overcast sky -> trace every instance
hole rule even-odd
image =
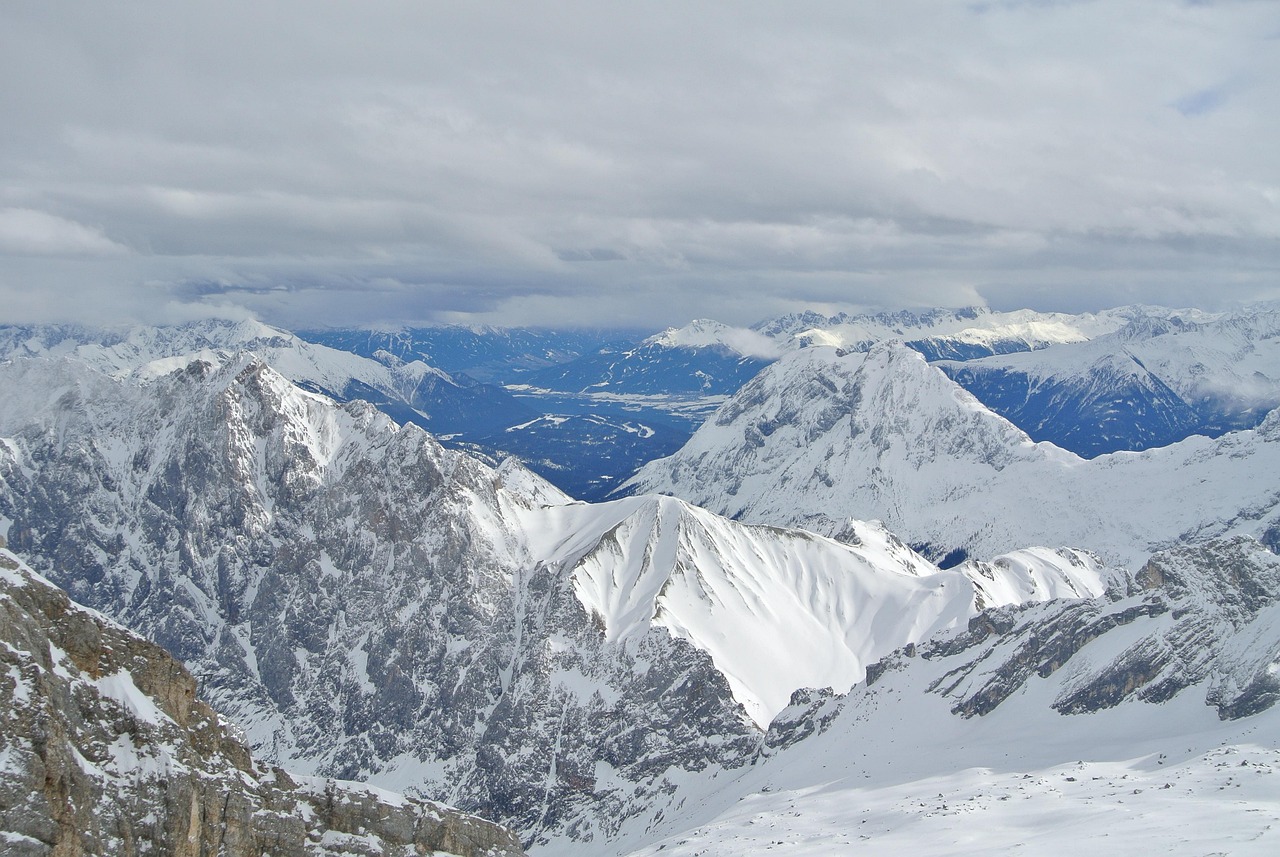
[[[738,2],[553,3],[69,2],[6,0],[0,11],[0,320],[158,321],[240,312],[288,325],[462,321],[507,324],[678,324],[698,316],[745,324],[789,310],[973,304],[1078,311],[1134,302],[1203,306],[1280,297],[1280,2],[1153,0]]]

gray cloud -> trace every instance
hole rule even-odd
[[[1122,300],[1196,304],[1277,296],[1280,248],[1279,52],[1280,9],[1268,1],[1212,4],[1141,0],[1089,3],[701,4],[329,4],[224,2],[95,6],[11,3],[0,39],[0,107],[8,125],[0,150],[0,298],[10,319],[250,312],[288,324],[446,320],[670,324],[705,315],[739,323],[802,306],[887,306],[976,302],[1083,310]]]

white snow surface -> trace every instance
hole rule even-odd
[[[1202,705],[1175,701],[1152,711],[1144,703],[1081,718],[1031,711],[1032,700],[1020,698],[979,723],[951,717],[937,705],[898,692],[847,714],[829,731],[743,772],[723,771],[682,785],[683,806],[648,831],[634,830],[610,849],[563,842],[533,852],[536,857],[586,854],[637,857],[749,857],[780,853],[810,857],[833,855],[1029,855],[1057,857],[1093,850],[1114,854],[1229,855],[1265,857],[1280,848],[1280,719],[1272,711],[1243,722],[1221,723]]]
[[[860,684],[844,697],[810,696],[780,715],[779,723],[808,723],[815,728],[799,740],[767,742],[753,765],[735,769],[714,768],[680,780],[672,801],[628,823],[617,840],[605,846],[558,841],[536,855],[716,855],[732,857],[767,854],[1068,855],[1090,847],[1120,853],[1267,855],[1280,846],[1280,706],[1224,722],[1210,702],[1221,676],[1213,671],[1172,697],[1156,702],[1131,697],[1087,713],[1061,714],[1052,707],[1100,670],[1125,663],[1138,639],[1185,633],[1176,612],[1134,617],[1077,640],[1078,650],[1048,672],[1031,669],[1022,685],[987,714],[965,718],[953,713],[953,704],[991,679],[1006,679],[1027,636],[995,637],[970,649],[895,654],[873,684]],[[1239,649],[1275,657],[1280,618],[1273,603],[1250,618],[1236,613],[1183,655],[1228,663]],[[1194,611],[1214,598],[1197,589],[1212,586],[1229,601],[1232,586],[1210,565],[1183,581],[1192,587],[1182,604]],[[1147,597],[1137,593],[1101,610],[1123,611]],[[1053,607],[1031,608],[1041,618],[1055,616]],[[1027,634],[1050,632],[1032,619]],[[1258,547],[1263,564],[1276,562]]]
[[[100,677],[92,681],[100,695],[113,700],[139,720],[155,725],[161,725],[172,722],[170,718],[160,710],[153,700],[141,691],[134,682],[132,675],[126,670],[122,669],[110,675]]]
[[[941,338],[974,345],[991,345],[998,342],[1019,341],[1034,350],[1051,345],[1086,341],[1115,332],[1132,322],[1149,319],[1170,319],[1208,321],[1220,316],[1198,310],[1140,306],[1128,306],[1093,313],[1071,314],[1029,310],[995,311],[985,307],[866,315],[840,314],[828,317],[810,313],[787,316],[756,326],[787,349],[811,346],[827,346],[863,351],[876,343],[891,340],[910,340]]]
[[[609,640],[624,641],[656,625],[708,653],[738,700],[760,726],[766,727],[799,687],[830,687],[842,693],[864,677],[866,666],[899,647],[966,624],[979,608],[1064,597],[1090,597],[1102,593],[1113,573],[1079,552],[1034,549],[949,571],[938,570],[877,523],[848,522],[856,547],[804,531],[738,524],[673,498],[643,496],[595,505],[579,503],[526,509],[521,513],[534,558],[571,570],[574,591],[584,608],[602,624]]]
[[[878,519],[909,543],[945,551],[960,547],[976,557],[992,557],[1030,544],[1084,547],[1113,564],[1137,566],[1152,552],[1180,541],[1240,533],[1259,536],[1280,517],[1275,473],[1280,473],[1280,413],[1274,412],[1255,430],[1230,433],[1216,440],[1196,436],[1170,446],[1138,453],[1117,453],[1086,460],[1048,443],[1035,443],[901,343],[888,342],[854,355],[827,348],[803,349],[766,368],[733,397],[673,456],[647,464],[628,485],[639,491],[671,494],[735,519],[836,533],[845,518]]]

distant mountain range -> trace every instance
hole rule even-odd
[[[843,543],[802,532],[743,526],[670,498],[642,497],[598,505],[576,503],[514,462],[495,470],[462,452],[446,450],[416,426],[399,427],[365,403],[340,404],[301,389],[250,354],[213,362],[206,353],[160,376],[113,378],[77,361],[32,359],[0,363],[0,383],[10,392],[0,427],[0,518],[9,546],[77,598],[165,646],[199,677],[212,704],[242,725],[256,750],[303,773],[356,778],[439,798],[515,825],[529,837],[613,831],[665,792],[651,772],[745,763],[758,733],[802,686],[851,687],[877,658],[946,629],[960,628],[982,608],[1027,601],[1101,594],[1116,573],[1072,551],[1016,554],[991,566],[941,572],[880,527],[851,524]],[[544,773],[553,759],[561,773],[549,792]],[[595,788],[602,760],[610,765],[609,779]]]
[[[603,500],[648,462],[674,453],[716,408],[764,367],[792,351],[824,344],[855,352],[893,338],[924,355],[988,406],[1031,435],[1087,457],[1163,446],[1196,434],[1211,436],[1256,425],[1280,400],[1280,358],[1274,352],[1276,311],[1265,307],[1229,316],[1145,307],[1130,307],[1077,316],[1019,311],[1004,314],[978,308],[864,315],[800,313],[741,329],[703,320],[646,337],[635,331],[507,329],[451,326],[384,331],[308,331],[304,337],[256,323],[201,322],[170,328],[103,330],[58,326],[0,328],[0,355],[74,355],[116,375],[196,351],[256,350],[298,384],[341,400],[366,400],[401,423],[419,424],[452,445],[484,455],[494,462],[513,454],[573,496]]]
[[[257,823],[317,855],[440,848],[428,797],[512,826],[532,855],[749,853],[946,853],[967,840],[986,850],[1088,845],[1175,853],[1269,853],[1280,749],[1280,410],[1273,410],[1276,314],[1266,306],[1227,315],[1133,307],[1085,317],[963,310],[857,316],[794,315],[746,331],[705,321],[615,347],[530,337],[560,368],[517,356],[523,334],[477,330],[440,337],[465,351],[493,336],[511,346],[491,362],[518,374],[483,384],[382,346],[365,357],[251,322],[108,330],[49,326],[0,329],[0,711],[0,837],[16,853],[45,853],[73,821],[88,851],[195,830],[191,805],[214,831]],[[502,451],[520,449],[529,465],[602,494],[646,459],[619,499],[582,503]],[[1143,451],[1080,455],[1014,425],[998,408],[1079,444],[1163,444]],[[130,804],[96,813],[113,826],[94,828],[89,798],[58,803],[70,787]],[[604,386],[554,389],[532,383],[541,372],[584,380],[607,365]],[[65,742],[49,725],[57,709],[85,740]],[[218,716],[188,712],[195,682]],[[182,791],[192,765],[207,772],[206,791]],[[473,822],[497,848],[515,849],[499,830]],[[373,788],[305,778],[368,779]]]
[[[800,350],[766,369],[725,404],[676,455],[647,464],[629,485],[634,491],[669,493],[737,520],[800,527],[835,535],[846,518],[879,519],[933,559],[949,564],[969,555],[990,556],[1023,544],[1082,545],[1124,565],[1192,537],[1246,533],[1280,545],[1280,498],[1272,475],[1280,471],[1280,410],[1253,429],[1217,438],[1194,437],[1142,453],[1112,453],[1088,461],[1052,444],[1036,443],[902,343],[889,342],[861,354],[820,347]]]

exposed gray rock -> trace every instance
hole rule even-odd
[[[295,780],[281,770],[258,765],[224,721],[196,696],[196,680],[161,648],[69,600],[65,594],[20,565],[9,551],[0,551],[0,840],[8,855],[227,855],[410,855],[441,851],[461,855],[522,855],[516,836],[501,827],[440,805],[370,790],[356,783]]]
[[[922,647],[924,658],[963,661],[934,682],[931,689],[955,699],[954,712],[966,716],[986,714],[1035,677],[1045,678],[1064,669],[1068,671],[1054,708],[1065,714],[1095,711],[1135,699],[1158,704],[1191,687],[1199,686],[1224,720],[1246,716],[1273,706],[1280,698],[1280,558],[1251,538],[1237,537],[1156,553],[1138,574],[1130,593],[1113,593],[1113,598],[988,611],[972,621],[968,633]],[[1091,657],[1074,660],[1088,646]],[[1123,636],[1111,632],[1133,625]]]
[[[610,836],[627,817],[657,812],[671,789],[665,772],[747,763],[761,738],[708,656],[661,628],[612,643],[574,595],[568,569],[534,560],[512,529],[513,511],[565,498],[520,467],[495,470],[357,402],[343,406],[306,394],[253,358],[219,366],[195,361],[141,390],[74,365],[19,360],[7,367],[10,391],[39,399],[20,408],[36,418],[0,428],[0,506],[13,549],[81,601],[161,644],[188,665],[213,707],[244,726],[251,747],[269,761],[321,776],[369,779],[511,823],[531,843],[550,830],[584,840]]]

